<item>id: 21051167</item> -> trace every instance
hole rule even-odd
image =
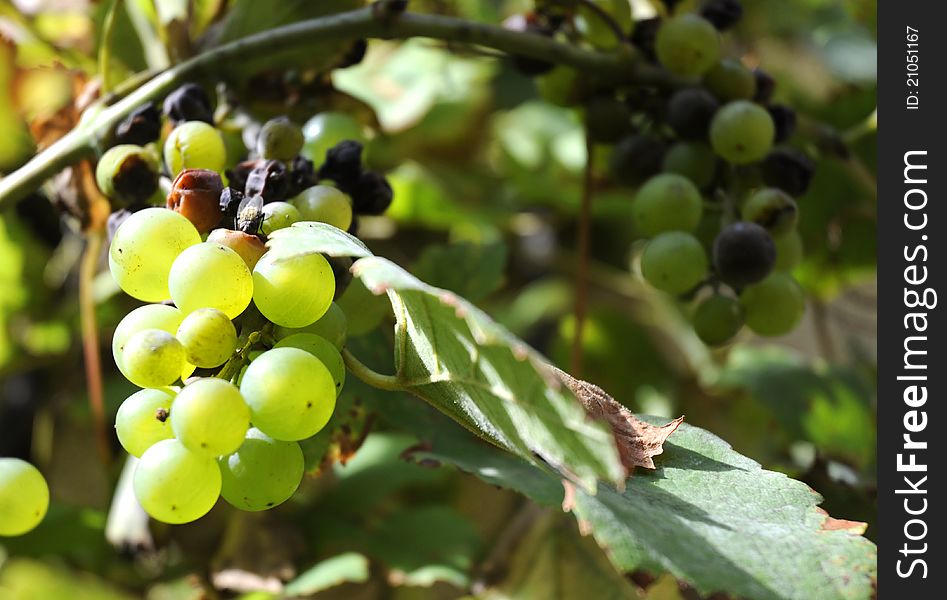
[[[910,26],[906,26],[906,83],[907,87],[906,106],[907,110],[917,110],[919,107],[919,42],[919,34],[917,29]]]

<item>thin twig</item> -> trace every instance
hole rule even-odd
[[[587,158],[584,174],[578,236],[578,249],[579,255],[575,281],[574,332],[570,368],[571,372],[577,377],[581,377],[583,357],[583,338],[588,298],[588,274],[590,255],[591,203],[592,205],[593,183],[594,145],[590,137],[586,133],[586,142]]]
[[[358,379],[371,386],[379,389],[391,391],[406,391],[406,384],[402,379],[396,376],[380,374],[363,363],[346,348],[342,350],[342,356],[345,364],[349,371],[353,373]]]
[[[99,453],[103,463],[108,463],[111,453],[104,407],[104,391],[102,378],[98,331],[95,312],[95,301],[93,289],[93,283],[105,235],[104,231],[92,228],[86,235],[86,247],[81,259],[79,275],[79,298],[83,353],[86,376],[87,391]]]

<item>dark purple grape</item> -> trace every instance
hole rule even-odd
[[[261,196],[265,203],[287,200],[291,183],[289,173],[284,163],[276,160],[267,160],[261,164],[257,164],[250,173],[247,178],[243,194],[248,197],[255,196]]]
[[[776,260],[776,248],[772,236],[762,227],[754,223],[744,222],[736,222],[725,227],[717,236],[713,244],[713,264],[719,279],[728,285],[739,288],[761,281],[772,271]]]
[[[351,187],[341,188],[352,197],[354,211],[356,214],[379,215],[385,212],[392,202],[393,196],[393,191],[387,179],[380,173],[373,171],[364,171],[355,185]]]
[[[161,128],[161,114],[153,103],[148,103],[137,108],[115,127],[115,143],[120,144],[131,144],[141,146],[157,140],[160,136]]]
[[[318,175],[320,179],[329,179],[343,186],[348,187],[355,186],[362,172],[362,156],[363,146],[360,142],[352,140],[343,140],[327,151],[325,161],[319,168]]]
[[[655,47],[657,34],[662,22],[660,18],[656,17],[655,18],[645,19],[637,22],[631,36],[631,40],[634,46],[651,62],[657,62]]]
[[[720,31],[724,31],[733,27],[743,17],[743,8],[740,0],[705,0],[698,13],[705,19],[711,23]]]
[[[802,196],[808,189],[815,171],[815,164],[807,155],[800,151],[792,148],[776,148],[769,153],[763,161],[761,167],[763,179],[767,186],[778,188],[795,197]]]
[[[673,95],[668,103],[667,114],[667,122],[681,138],[688,140],[703,140],[707,138],[710,124],[720,105],[716,98],[709,92],[700,88],[689,88],[678,91]]]
[[[187,121],[200,121],[213,124],[213,106],[206,92],[197,84],[189,83],[181,86],[170,93],[165,99],[163,105],[163,110],[165,114],[172,122],[177,123]]]
[[[765,104],[769,103],[773,96],[775,89],[776,83],[775,79],[762,69],[758,68],[753,71],[756,82],[756,91],[753,100],[758,103]]]
[[[787,106],[782,104],[774,104],[766,108],[768,111],[774,123],[775,131],[774,143],[779,144],[788,140],[795,131],[797,120],[796,112]]]
[[[646,134],[634,134],[624,138],[615,145],[610,158],[610,167],[613,177],[618,181],[627,185],[637,185],[654,175],[660,172],[667,147],[665,143],[661,140]]]

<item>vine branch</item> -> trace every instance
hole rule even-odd
[[[536,34],[511,31],[498,26],[471,22],[453,17],[412,13],[404,13],[383,20],[369,7],[281,26],[221,45],[157,74],[122,99],[109,106],[102,100],[86,111],[88,117],[62,138],[38,154],[21,168],[0,180],[0,208],[25,198],[54,174],[80,159],[93,156],[99,151],[99,142],[126,116],[142,104],[158,99],[186,81],[202,74],[214,74],[220,64],[247,56],[313,42],[363,38],[400,39],[423,37],[476,45],[574,67],[587,74],[622,83],[667,87],[677,85],[676,81],[660,69],[638,60],[630,46],[617,53],[589,51]]]

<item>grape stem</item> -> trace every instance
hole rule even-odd
[[[622,52],[608,53],[587,50],[537,34],[507,30],[501,27],[438,15],[406,13],[382,17],[371,6],[355,10],[298,22],[268,30],[218,46],[153,76],[112,105],[115,95],[99,101],[86,110],[85,119],[71,131],[31,159],[27,164],[0,180],[0,208],[23,199],[62,169],[83,158],[91,157],[101,150],[99,145],[126,116],[143,104],[157,100],[181,84],[200,75],[215,74],[221,64],[250,56],[310,43],[315,39],[326,41],[364,38],[397,39],[423,37],[479,46],[574,67],[584,73],[619,83],[650,85],[666,88],[681,86],[680,81],[659,68],[638,59],[632,47],[626,46]]]
[[[389,391],[408,391],[404,382],[400,377],[391,375],[385,375],[375,371],[363,363],[347,349],[343,348],[342,353],[342,357],[348,370],[365,383],[376,388]]]

